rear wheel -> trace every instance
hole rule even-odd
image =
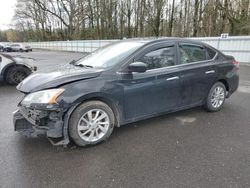
[[[19,84],[21,82],[28,76],[32,73],[31,72],[28,68],[19,66],[14,66],[16,67],[12,67],[8,69],[5,75],[5,80],[8,84],[15,85]]]
[[[208,111],[213,112],[219,111],[222,107],[224,103],[226,96],[226,89],[224,84],[220,82],[216,82],[212,87],[209,92],[205,103],[205,107]]]
[[[115,119],[114,114],[111,108],[106,104],[100,101],[89,101],[78,106],[72,114],[69,121],[69,134],[73,141],[79,146],[84,146],[97,144],[107,139],[111,134],[114,128]]]

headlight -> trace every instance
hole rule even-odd
[[[27,106],[33,103],[38,104],[53,104],[57,103],[57,99],[64,91],[63,87],[58,89],[54,89],[44,90],[28,94],[22,101],[21,104]]]

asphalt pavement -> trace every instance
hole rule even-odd
[[[250,66],[240,66],[240,86],[237,92],[227,99],[224,108],[216,113],[209,113],[199,107],[146,120],[116,128],[108,141],[93,147],[81,148],[71,145],[67,148],[59,147],[53,147],[45,137],[28,139],[13,131],[12,112],[16,109],[17,103],[22,99],[22,94],[17,91],[14,86],[8,86],[0,81],[0,187],[18,187],[24,188],[47,187],[127,187],[133,188],[138,187],[221,187],[250,187]],[[21,54],[34,58],[39,69],[56,64],[68,62],[73,59],[77,59],[83,55],[79,53],[43,51],[33,51],[35,52]]]

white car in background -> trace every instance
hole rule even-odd
[[[12,44],[10,45],[11,51],[18,52],[27,52],[32,51],[32,49],[29,45],[21,44]]]
[[[36,66],[34,66],[34,59],[22,57],[20,56],[11,56],[7,54],[1,54],[0,52],[0,77],[4,79],[3,80],[9,84],[13,85],[17,85],[18,84],[33,72],[37,70]]]

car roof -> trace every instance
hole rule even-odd
[[[214,50],[214,51],[219,52],[218,50],[211,46],[205,43],[192,39],[176,37],[163,37],[159,38],[135,38],[122,40],[119,42],[138,42],[143,43],[143,46],[146,46],[163,42],[175,42],[190,43],[207,47]]]
[[[138,42],[146,44],[151,44],[161,42],[188,42],[193,43],[200,44],[204,45],[204,43],[194,40],[185,38],[173,37],[164,37],[160,38],[135,38],[122,40],[125,42]]]

